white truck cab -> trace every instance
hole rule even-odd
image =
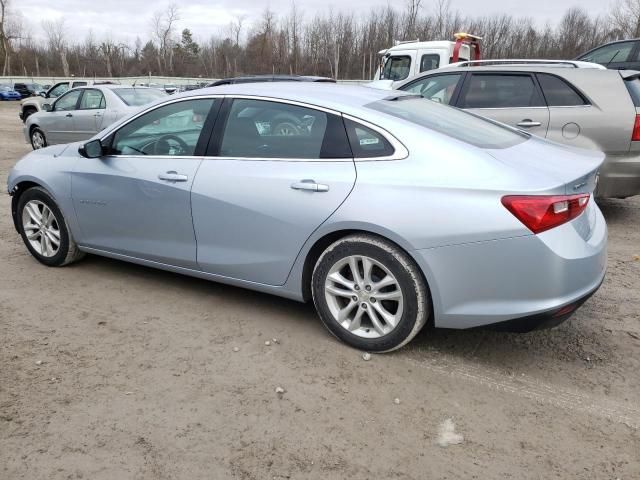
[[[429,41],[423,42],[417,41],[399,42],[391,48],[377,52],[382,56],[380,65],[373,80],[385,80],[394,82],[404,80],[428,70],[436,69],[455,62],[480,59],[480,53],[479,42],[482,38],[464,33],[456,33],[454,41]]]

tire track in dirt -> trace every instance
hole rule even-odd
[[[524,376],[507,375],[495,369],[450,359],[443,360],[442,364],[425,360],[418,360],[406,357],[405,361],[415,367],[428,370],[438,374],[457,378],[478,384],[500,392],[507,393],[531,400],[540,402],[564,409],[606,418],[612,421],[624,424],[635,429],[640,428],[640,405],[629,406],[601,397],[592,396],[583,392],[572,390]]]

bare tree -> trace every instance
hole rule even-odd
[[[64,17],[57,20],[46,20],[42,21],[42,26],[48,41],[50,50],[59,55],[61,63],[63,74],[66,78],[70,76],[70,71],[67,59],[66,30]]]
[[[640,0],[618,0],[612,9],[610,15],[610,21],[612,26],[617,32],[617,36],[623,38],[635,38],[640,37]]]
[[[179,10],[177,4],[171,4],[163,11],[158,11],[154,13],[151,22],[152,34],[158,46],[158,66],[160,70],[166,73],[172,71],[172,58],[173,46],[175,42],[174,38],[176,24],[179,19]]]

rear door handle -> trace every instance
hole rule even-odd
[[[329,186],[324,184],[318,184],[313,180],[309,179],[305,179],[298,182],[294,182],[296,183],[291,184],[291,188],[295,190],[303,190],[315,192],[325,192],[329,191]]]
[[[66,117],[72,117],[74,116],[70,113],[66,114]]]
[[[179,174],[175,171],[168,171],[168,172],[161,174],[158,175],[158,178],[161,180],[173,182],[184,182],[188,181],[188,176],[186,175]]]
[[[528,128],[541,126],[541,122],[539,122],[533,121],[529,119],[525,119],[518,123],[517,122],[517,126],[525,128]]]

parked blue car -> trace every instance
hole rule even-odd
[[[0,100],[21,100],[21,94],[16,91],[9,85],[4,84],[0,84]]]

